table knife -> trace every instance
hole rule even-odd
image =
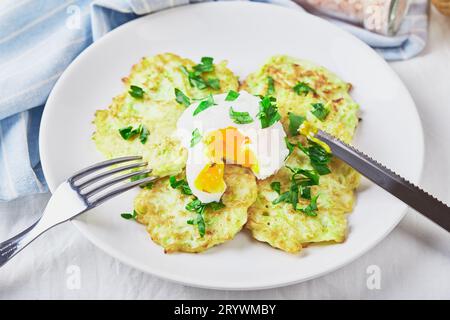
[[[450,232],[450,207],[445,204],[420,188],[368,156],[355,148],[347,144],[335,137],[319,129],[314,136],[329,146],[333,155],[342,160],[373,182],[381,187],[414,209],[445,229]]]

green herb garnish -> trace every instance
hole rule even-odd
[[[313,103],[312,105],[313,109],[311,112],[315,117],[322,121],[324,121],[330,111],[326,108],[325,107],[323,103]]]
[[[137,216],[137,213],[134,209],[132,213],[123,213],[122,212],[121,217],[128,220],[132,219],[135,220]]]
[[[219,90],[220,88],[220,82],[218,78],[210,78],[206,80],[206,82],[207,86],[215,90]]]
[[[139,133],[136,128],[135,130],[133,127],[134,126],[129,126],[119,129],[119,133],[124,140],[128,140],[132,137],[138,134]]]
[[[239,96],[240,94],[237,92],[233,90],[230,90],[227,95],[225,99],[227,101],[232,101],[236,100]]]
[[[248,112],[242,112],[234,111],[232,106],[231,108],[230,106],[229,115],[231,119],[232,119],[234,123],[241,124],[246,124],[251,123],[254,121]]]
[[[214,211],[216,211],[221,209],[225,207],[225,205],[221,202],[212,202],[207,204],[207,207],[211,208]]]
[[[191,87],[195,87],[201,90],[207,88],[207,84],[206,83],[201,76],[201,73],[196,71],[189,71],[186,67],[182,66],[181,65],[181,69],[184,74],[188,77],[189,85],[190,83]]]
[[[175,88],[174,91],[175,91],[176,101],[180,104],[184,105],[185,107],[189,107],[191,103],[190,98],[185,95],[182,91],[177,88]]]
[[[170,176],[169,180],[170,186],[174,189],[180,189],[183,194],[188,195],[192,195],[192,192],[186,180],[183,179],[179,180],[176,179],[176,176]]]
[[[204,212],[206,207],[207,206],[200,201],[201,200],[195,199],[186,205],[186,210],[193,212],[197,213],[196,214],[195,218],[193,219],[188,220],[187,223],[191,225],[197,225],[199,233],[201,237],[204,237],[206,231],[206,227],[204,219]]]
[[[201,90],[209,87],[216,90],[220,90],[220,83],[219,79],[215,78],[210,78],[206,80],[202,77],[204,73],[213,72],[215,68],[213,62],[213,58],[209,57],[201,57],[201,63],[194,66],[192,71],[188,70],[186,67],[182,66],[181,67],[182,72],[188,77],[189,82],[192,87],[196,87]]]
[[[295,91],[298,95],[302,95],[306,96],[309,92],[316,93],[316,91],[306,83],[304,82],[299,82],[293,87],[294,93]]]
[[[190,142],[190,147],[192,147],[199,143],[201,141],[202,137],[201,133],[200,133],[199,129],[196,128],[192,133],[191,144]]]
[[[144,95],[144,91],[141,87],[133,85],[130,86],[129,94],[133,97],[137,99],[142,99]]]
[[[267,89],[267,93],[265,94],[270,95],[274,95],[275,93],[274,79],[270,76],[268,76],[267,79],[268,88]]]
[[[186,210],[196,213],[196,217],[187,221],[188,224],[193,225],[197,225],[200,236],[203,237],[206,231],[206,227],[204,219],[204,213],[207,208],[209,208],[215,211],[221,209],[225,207],[223,203],[219,202],[213,202],[205,204],[198,200],[199,199],[195,199],[186,205]]]
[[[299,196],[306,199],[311,199],[311,185],[319,185],[319,175],[315,171],[311,170],[307,170],[299,168],[293,168],[286,166],[293,174],[291,177],[291,181],[289,191],[281,193],[281,186],[274,182],[271,184],[271,188],[276,191],[280,195],[276,199],[272,201],[273,204],[277,204],[281,202],[285,202],[291,204],[294,210],[297,210]],[[301,211],[304,212],[305,208],[304,208],[299,210]],[[308,213],[312,212],[308,209]],[[312,205],[310,209],[314,207]]]
[[[134,136],[139,136],[139,138],[142,144],[145,144],[148,138],[149,132],[147,128],[142,125],[140,125],[136,128],[135,129],[132,125],[119,129],[119,133],[124,140],[131,140],[129,139],[136,137]]]
[[[149,173],[146,173],[142,174],[134,176],[131,177],[130,180],[132,182],[149,177]],[[153,183],[155,182],[148,182],[150,183],[142,184],[139,187],[143,189],[151,189],[153,187]]]
[[[214,71],[213,57],[202,57],[201,59],[201,63],[194,66],[193,69],[199,73],[210,72]]]
[[[298,129],[305,120],[305,117],[289,112],[288,115],[289,123],[289,127],[288,127],[290,135],[294,136],[298,135]]]
[[[311,199],[311,187],[307,186],[303,186],[305,187],[301,187],[300,192],[300,196],[305,199]]]
[[[193,113],[193,117],[194,116],[212,106],[216,104],[215,103],[212,95],[209,95],[208,97],[201,101]]]
[[[143,144],[145,144],[147,142],[149,133],[148,129],[146,127],[141,125],[140,127],[139,138],[140,142]]]
[[[280,195],[281,193],[281,183],[277,181],[275,181],[270,184],[271,189],[275,191]]]
[[[144,185],[141,185],[140,188],[149,190],[153,188],[154,182],[150,182]]]
[[[299,189],[299,185],[293,180],[292,180],[290,185],[289,194],[289,203],[291,203],[293,207],[294,210],[297,210]]]
[[[286,155],[286,159],[291,155],[294,150],[295,146],[295,144],[290,143],[287,136],[286,138],[285,136],[285,141],[286,147],[287,147],[289,152],[287,156]]]
[[[275,103],[276,101],[275,97],[269,96],[264,96],[266,97],[261,97],[261,100],[259,104],[259,111],[258,115],[257,115],[260,120],[261,124],[261,126],[263,129],[271,126],[275,123],[281,119],[281,115],[278,113],[278,109]]]
[[[303,208],[300,208],[299,211],[303,212],[305,215],[313,217],[317,216],[317,211],[318,209],[317,204],[317,200],[319,196],[319,194],[318,194],[312,198],[309,205]]]
[[[272,201],[272,204],[277,204],[283,202],[287,202],[289,203],[290,196],[290,192],[285,192],[283,193],[282,193],[279,197]]]
[[[317,171],[318,174],[323,175],[329,174],[331,171],[328,166],[328,165],[331,160],[332,155],[328,153],[325,149],[318,144],[312,141],[309,141],[309,146],[305,147],[299,143],[298,145],[299,149],[303,151],[310,159],[311,166]]]
[[[296,182],[298,184],[303,187],[317,185],[319,184],[320,176],[313,170],[309,170],[298,168],[294,168],[287,166],[286,166],[293,174],[291,178],[291,180]]]

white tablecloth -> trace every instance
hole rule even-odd
[[[450,298],[450,235],[418,214],[410,210],[407,215],[393,232],[375,248],[354,262],[339,270],[323,277],[300,284],[269,290],[240,292],[208,290],[188,287],[157,278],[133,269],[110,257],[92,245],[69,223],[57,227],[49,232],[41,239],[36,241],[13,261],[0,270],[0,299],[22,298],[27,299],[72,299],[77,298],[96,299],[375,299]],[[431,16],[430,37],[426,51],[415,59],[391,64],[409,89],[417,105],[425,131],[426,153],[422,186],[450,204],[450,19],[441,15],[433,8]],[[11,236],[37,219],[49,196],[40,195],[0,205],[0,240]],[[372,271],[371,266],[378,266],[380,274],[380,289],[366,285]]]

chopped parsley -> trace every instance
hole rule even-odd
[[[202,77],[204,73],[213,72],[215,68],[213,62],[213,57],[201,57],[201,63],[194,66],[192,71],[188,70],[185,66],[181,66],[181,70],[188,78],[190,85],[197,88],[201,90],[209,87],[216,90],[220,90],[220,83],[219,79],[215,78],[210,78],[206,80]]]
[[[285,192],[281,194],[280,195],[280,196],[274,200],[273,199],[272,204],[277,204],[283,202],[288,202],[289,204],[290,192]]]
[[[210,93],[210,95],[200,102],[196,109],[194,110],[193,115],[194,116],[212,106],[216,104],[215,103],[212,95]]]
[[[196,213],[195,218],[187,221],[188,224],[193,225],[197,225],[200,236],[203,237],[206,232],[206,226],[204,218],[204,213],[207,208],[209,208],[215,211],[221,209],[226,206],[220,202],[202,203],[199,199],[195,199],[186,205],[186,210]]]
[[[291,135],[294,136],[299,134],[298,131],[298,129],[305,120],[305,117],[289,112],[288,114],[289,124],[288,130]]]
[[[133,136],[137,134],[138,134],[137,130],[132,127],[134,126],[129,126],[119,129],[119,133],[124,140],[128,140]]]
[[[148,129],[144,126],[141,125],[141,128],[139,134],[139,139],[142,144],[145,144],[147,142],[149,133]]]
[[[293,181],[303,187],[311,186],[320,184],[319,183],[320,177],[314,170],[309,170],[298,168],[294,168],[287,166],[286,166],[293,174],[291,178],[291,181]]]
[[[272,190],[277,192],[280,196],[281,192],[281,183],[277,181],[275,181],[271,183],[270,186]]]
[[[285,141],[286,147],[287,147],[289,152],[286,158],[290,156],[294,150],[295,146],[295,144],[290,143],[287,136],[286,138],[285,136]]]
[[[309,146],[305,147],[299,143],[298,145],[299,149],[303,151],[310,159],[310,162],[313,168],[316,170],[319,175],[325,175],[330,173],[331,171],[328,166],[331,159],[332,155],[329,153],[322,147],[318,144],[312,141],[309,141]]]
[[[185,95],[182,91],[177,88],[174,89],[174,90],[176,98],[176,102],[185,106],[185,107],[189,107],[191,103],[190,98]]]
[[[142,179],[149,177],[149,174],[147,173],[142,174],[136,175],[131,177],[130,180],[132,182]]]
[[[237,92],[233,90],[230,90],[227,95],[225,99],[227,101],[232,101],[236,100],[239,96],[240,94]]]
[[[292,181],[290,186],[289,193],[289,203],[291,203],[293,207],[294,210],[297,210],[298,203],[299,185],[293,181]]]
[[[281,115],[278,113],[278,109],[276,105],[276,100],[274,97],[270,96],[264,96],[266,97],[261,97],[261,100],[259,104],[259,111],[258,115],[257,115],[260,120],[261,124],[261,126],[263,129],[271,126],[275,123],[281,119]]]
[[[229,114],[230,118],[232,119],[234,123],[239,124],[245,124],[252,123],[253,121],[253,119],[248,112],[242,112],[234,111],[233,108],[234,107],[230,107]]]
[[[313,109],[311,112],[315,117],[322,121],[324,121],[330,111],[325,107],[323,103],[313,103],[312,105]]]
[[[130,86],[129,94],[133,97],[137,99],[142,99],[144,95],[144,91],[141,87],[133,85]]]
[[[188,78],[189,83],[191,87],[195,87],[201,90],[207,88],[207,85],[201,76],[201,73],[196,71],[189,71],[186,67],[182,66],[181,65],[181,70]]]
[[[122,212],[121,217],[127,220],[133,219],[134,220],[135,220],[137,216],[137,213],[134,209],[132,213],[123,213]]]
[[[202,57],[201,59],[201,63],[194,66],[193,69],[198,72],[202,73],[207,72],[211,72],[215,70],[213,62],[214,59],[211,57]]]
[[[186,180],[183,179],[179,180],[176,179],[176,176],[170,176],[169,180],[170,186],[174,189],[179,189],[183,194],[188,195],[192,195],[192,192]]]
[[[298,209],[305,214],[305,215],[313,217],[317,216],[317,211],[318,209],[317,204],[317,200],[319,196],[319,194],[318,194],[312,198],[310,202],[310,204],[303,208]]]
[[[142,174],[134,176],[131,177],[130,180],[132,182],[149,177],[149,173],[146,173]],[[150,183],[143,184],[139,186],[140,188],[145,189],[151,189],[153,186],[153,182],[148,182]]]
[[[267,88],[267,93],[265,94],[270,95],[274,95],[275,93],[274,79],[270,76],[268,76],[267,79],[267,83],[268,87]]]
[[[221,209],[225,207],[225,205],[221,202],[212,202],[207,205],[207,206],[213,210],[214,211],[220,210]]]
[[[308,186],[304,186],[306,187],[302,187],[300,191],[301,193],[301,197],[305,199],[311,199],[311,188]]]
[[[306,83],[304,82],[299,82],[293,87],[294,93],[295,91],[298,95],[302,95],[306,96],[309,92],[316,93],[316,91]]]
[[[129,140],[137,136],[139,136],[140,142],[143,144],[145,144],[148,138],[149,133],[148,129],[144,126],[140,125],[136,128],[135,129],[132,125],[119,129],[119,133],[124,140]]]
[[[153,188],[154,183],[152,182],[150,182],[144,185],[141,185],[140,188],[149,190]]]
[[[207,86],[215,90],[220,90],[220,82],[218,78],[210,78],[206,80],[206,82]]]
[[[314,170],[310,170],[286,166],[292,173],[289,191],[281,192],[281,185],[275,181],[271,183],[270,187],[280,195],[272,201],[272,204],[277,204],[283,202],[292,204],[293,209],[301,212],[308,216],[313,217],[317,216],[318,207],[317,204],[318,194],[312,197],[311,187],[319,184],[320,176],[331,172],[328,166],[331,159],[332,155],[326,151],[323,147],[313,141],[308,140],[309,144],[306,148],[300,143],[297,144],[298,148],[310,158],[310,163]],[[298,201],[299,197],[310,200],[310,203],[306,206],[302,208],[298,208]],[[290,154],[293,152],[295,145],[289,142],[286,136],[285,141]]]
[[[276,191],[280,196],[272,201],[273,204],[277,204],[283,202],[291,204],[294,210],[298,210],[308,215],[312,216],[317,209],[316,203],[317,197],[312,199],[311,198],[311,186],[319,184],[319,176],[316,172],[312,170],[308,170],[297,168],[293,168],[286,166],[292,173],[290,186],[288,191],[281,193],[281,184],[274,182],[271,185],[272,190]],[[298,204],[299,196],[305,199],[310,199],[311,203],[307,207],[298,209]]]
[[[192,139],[191,137],[190,147],[192,147],[199,143],[201,141],[202,137],[202,136],[198,128],[196,128],[192,133]]]
[[[206,227],[204,217],[204,212],[206,207],[207,206],[200,201],[201,200],[195,199],[186,205],[186,210],[193,212],[197,213],[196,214],[195,218],[193,219],[188,220],[187,223],[191,225],[197,225],[199,233],[201,237],[204,237],[206,231]]]

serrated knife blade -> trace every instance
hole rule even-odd
[[[327,144],[330,148],[334,156],[338,157],[370,180],[384,189],[414,209],[445,229],[450,233],[450,207],[445,204],[420,188],[368,156],[355,148],[347,144],[335,137],[319,129],[315,137]]]

